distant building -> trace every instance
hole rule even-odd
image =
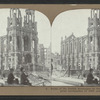
[[[53,65],[53,69],[57,69],[57,70],[61,69],[61,57],[59,53],[52,53]]]
[[[0,37],[0,67],[1,69],[5,69],[5,70],[10,68],[14,68],[15,70],[21,67],[22,66],[26,67],[24,68],[30,71],[35,70],[37,70],[37,53],[38,37],[37,26],[37,22],[35,22],[35,12],[34,10],[30,10],[28,9],[25,11],[26,13],[25,17],[24,15],[24,20],[22,25],[22,19],[23,19],[21,15],[21,11],[18,9],[13,8],[11,9],[10,10],[10,16],[6,19],[8,19],[7,28],[7,35],[5,36]]]
[[[0,69],[4,70],[9,69],[6,65],[5,61],[6,62],[5,56],[7,52],[7,43],[6,45],[7,41],[6,35],[3,36],[1,36],[0,39]]]
[[[45,48],[45,67],[49,68],[50,70],[51,66],[51,47],[47,47],[49,48]]]
[[[38,47],[38,63],[41,67],[42,70],[46,68],[47,69],[49,69],[51,66],[51,50],[49,46],[49,48],[45,48],[43,44],[39,44]]]
[[[45,65],[45,60],[44,49],[44,45],[43,44],[39,44],[38,47],[38,57],[39,55],[38,59],[38,63],[41,65]]]
[[[87,70],[91,68],[98,69],[100,69],[100,10],[96,9],[92,9],[91,12],[91,17],[88,18],[88,29],[87,27],[88,34],[86,36],[76,37],[75,37],[73,33],[71,36],[67,37],[65,35],[65,39],[61,38],[61,63],[63,68],[68,70],[70,66],[70,70]],[[80,27],[82,27],[82,23],[80,23]]]

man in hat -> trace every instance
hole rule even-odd
[[[14,82],[15,77],[14,76],[13,74],[14,70],[12,67],[10,70],[10,72],[8,76],[7,83],[9,84],[13,84]]]
[[[19,70],[21,70],[21,84],[24,85],[31,85],[31,84],[28,79],[28,75],[25,74],[25,69],[23,67]]]
[[[98,80],[94,78],[93,74],[93,70],[94,69],[90,68],[90,71],[88,75],[87,74],[87,78],[86,82],[89,84],[98,84]]]

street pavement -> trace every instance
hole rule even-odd
[[[52,86],[72,86],[74,85],[63,83],[65,82],[53,81],[52,82]]]
[[[57,81],[68,84],[75,86],[82,86],[80,85],[84,84],[84,80],[80,79],[76,79],[71,77],[61,77],[57,78],[56,76],[56,78],[52,77],[52,81]],[[62,86],[63,86],[63,85],[62,84]]]
[[[52,75],[52,81],[55,81],[58,82],[56,81],[60,82],[60,86],[62,82],[62,87],[65,83],[67,87],[68,86],[71,85],[74,86],[80,86],[84,84],[84,81],[87,79],[81,79],[83,78],[79,79],[75,77],[71,77],[63,76],[60,74],[62,73],[56,72]],[[53,86],[55,82],[52,84]],[[59,84],[58,83],[58,85],[59,85]]]

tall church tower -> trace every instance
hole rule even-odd
[[[24,19],[23,34],[23,41],[22,46],[23,44],[22,48],[23,46],[22,53],[23,51],[23,56],[25,64],[28,64],[28,69],[34,70],[38,70],[38,65],[37,67],[38,63],[37,56],[37,50],[38,52],[37,48],[38,40],[37,34],[38,36],[37,27],[37,22],[35,22],[35,12],[36,11],[32,10],[27,9],[26,12],[26,16],[25,14]],[[31,64],[33,64],[32,67],[33,65],[33,69],[29,67],[31,67]]]
[[[16,8],[12,8],[11,10],[10,8],[10,17],[8,17],[7,35],[7,49],[6,62],[8,67],[10,68],[14,68],[15,70],[23,66],[28,71],[38,70],[40,68],[38,68],[37,51],[38,51],[37,49],[38,39],[37,26],[37,22],[35,22],[35,12],[36,11],[27,9],[25,12],[26,15],[24,16],[23,27],[22,24],[22,19],[21,12],[20,10]]]
[[[8,17],[8,21],[7,32],[7,61],[6,59],[7,63],[7,64],[9,68],[14,68],[15,70],[18,66],[19,65],[20,65],[22,61],[21,54],[22,56],[21,52],[22,54],[21,50],[22,51],[21,37],[22,23],[22,18],[20,10],[16,8],[12,8],[11,10],[10,8],[10,17]]]
[[[87,48],[88,46],[88,52],[87,50],[88,57],[87,55],[88,58],[87,65],[89,68],[93,68],[96,69],[100,68],[100,9],[92,9],[91,12],[91,17],[88,18],[88,44]]]

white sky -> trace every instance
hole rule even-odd
[[[38,11],[35,11],[35,19],[37,22],[37,27],[39,42],[40,44],[44,44],[44,47],[49,47],[50,45],[50,38],[51,26],[49,20],[45,15]],[[0,9],[0,36],[6,35],[7,33],[6,28],[7,30],[7,17],[10,16],[10,9]],[[25,9],[21,9],[20,8],[22,17],[25,15]]]
[[[60,47],[61,37],[62,37],[64,38],[66,34],[67,37],[71,35],[73,32],[76,37],[79,36],[87,35],[88,21],[88,17],[90,17],[90,14],[91,10],[89,9],[81,9],[79,10],[71,10],[63,12],[58,15],[53,22],[52,27],[52,52],[56,52],[60,53]]]

